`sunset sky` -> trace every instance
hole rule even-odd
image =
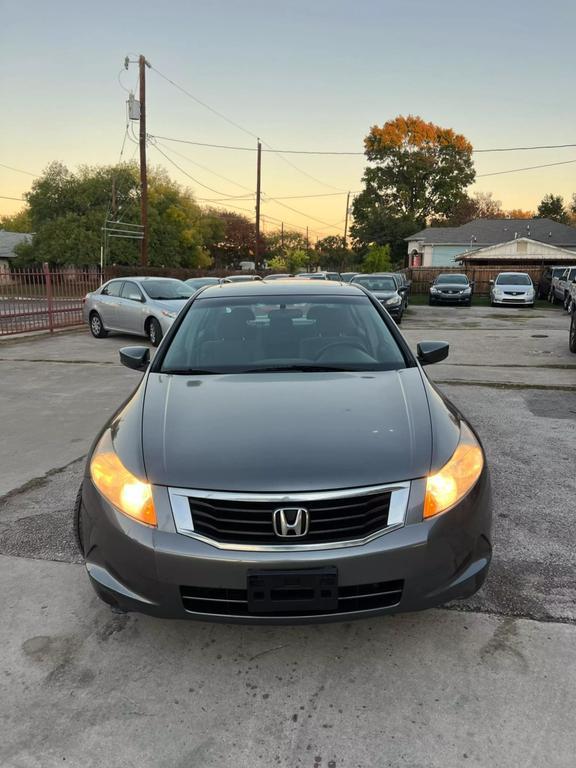
[[[113,164],[118,160],[124,132],[126,91],[135,86],[137,70],[122,71],[124,55],[144,53],[154,67],[245,130],[228,123],[170,85],[154,71],[148,71],[148,133],[208,143],[254,147],[256,134],[272,147],[283,149],[362,151],[362,140],[370,127],[401,114],[413,114],[463,133],[477,149],[502,147],[576,143],[576,99],[574,95],[576,6],[573,0],[456,2],[452,0],[284,0],[222,0],[151,2],[8,1],[0,0],[0,163],[38,175],[51,160],[60,160],[73,169],[82,164]],[[364,157],[264,154],[262,190],[269,197],[334,194],[329,196],[263,202],[263,216],[310,228],[311,238],[342,233],[346,190],[359,191]],[[165,142],[159,147],[209,191],[173,167],[153,146],[149,150],[149,163],[161,165],[199,197],[212,200],[248,193],[255,186],[255,153]],[[491,191],[504,206],[534,209],[544,194],[551,191],[569,198],[576,189],[576,162],[566,165],[478,179],[472,190]],[[559,149],[478,154],[474,157],[478,174],[576,159],[576,147]],[[0,166],[0,195],[21,198],[34,177]],[[22,206],[19,202],[0,198],[0,213],[13,213]],[[252,215],[254,199],[232,201]],[[128,140],[123,157],[130,160],[137,146]],[[275,221],[265,220],[265,230],[278,226]]]

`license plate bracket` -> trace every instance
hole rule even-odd
[[[248,611],[255,614],[319,613],[338,610],[338,574],[336,566],[318,569],[294,570],[249,570],[247,579]]]

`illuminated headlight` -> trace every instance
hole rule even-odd
[[[173,319],[177,317],[178,313],[179,312],[170,311],[166,310],[162,310],[162,315],[169,318]]]
[[[97,489],[113,506],[126,515],[139,522],[152,526],[157,526],[157,520],[152,493],[151,485],[135,476],[124,466],[115,452],[109,432],[106,432],[93,454],[90,464],[90,474],[92,481]]]
[[[401,304],[402,300],[400,296],[396,295],[386,301],[386,306],[397,306]]]
[[[426,491],[423,516],[426,518],[434,516],[449,509],[459,502],[474,486],[479,479],[484,466],[484,457],[482,449],[470,428],[462,421],[459,442],[454,453],[448,462],[436,473],[427,477],[426,484]]]

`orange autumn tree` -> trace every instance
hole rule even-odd
[[[366,157],[369,163],[363,177],[364,189],[355,199],[353,207],[354,223],[351,232],[359,244],[392,242],[412,232],[431,218],[448,218],[466,198],[466,188],[474,181],[475,173],[472,158],[472,145],[464,136],[449,128],[440,127],[417,116],[399,116],[381,126],[373,126],[364,141]]]

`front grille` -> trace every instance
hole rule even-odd
[[[194,532],[221,543],[251,545],[295,545],[349,541],[364,538],[386,527],[390,508],[391,490],[377,494],[335,499],[327,499],[297,503],[309,512],[309,530],[304,537],[291,536],[281,537],[275,534],[273,524],[273,510],[296,505],[267,501],[245,501],[190,497],[189,502]]]
[[[276,611],[273,616],[284,617],[310,615],[325,615],[354,612],[395,606],[400,602],[404,584],[403,580],[390,581],[338,587],[338,608],[328,611]],[[180,592],[184,608],[189,613],[229,616],[270,616],[270,613],[257,613],[248,611],[248,594],[246,589],[234,589],[181,586]]]

